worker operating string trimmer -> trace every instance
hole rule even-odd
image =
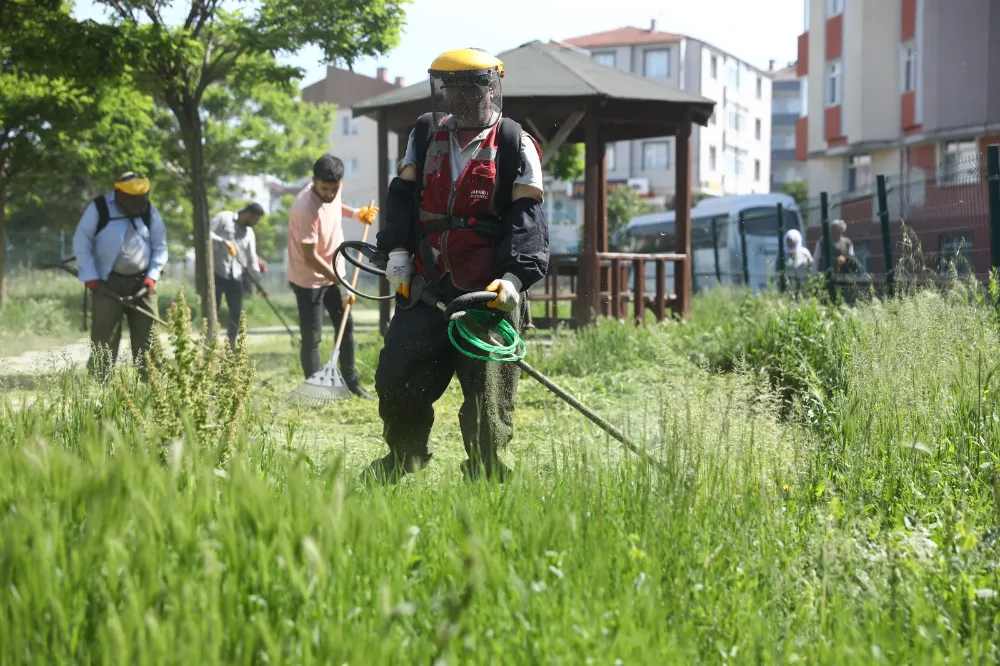
[[[343,243],[340,251],[354,246],[377,265],[390,283],[390,297],[401,291],[376,369],[375,386],[389,454],[371,464],[365,474],[391,481],[431,460],[428,441],[434,418],[434,405],[457,373],[465,398],[458,417],[468,458],[462,466],[467,479],[484,476],[502,481],[512,468],[508,447],[513,435],[514,394],[522,368],[622,441],[628,438],[524,363],[520,334],[529,313],[524,293],[546,275],[549,259],[547,224],[542,206],[543,192],[541,153],[535,140],[515,121],[502,115],[503,63],[479,48],[464,48],[441,53],[428,68],[432,110],[417,119],[384,203],[384,227],[377,235],[376,246]],[[479,317],[504,319],[505,352],[514,354],[503,362],[495,352],[486,355],[464,349],[458,336],[469,342],[475,325],[493,326]],[[449,303],[463,310],[470,305],[486,305],[483,311],[472,309],[453,321],[443,315]],[[496,342],[481,340],[479,351],[491,351]]]

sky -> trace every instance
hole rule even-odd
[[[704,41],[765,71],[771,58],[779,69],[796,59],[797,37],[803,30],[803,0],[618,0],[507,0],[482,4],[461,0],[413,0],[406,8],[406,24],[398,47],[384,56],[364,59],[355,63],[354,71],[374,78],[378,67],[386,67],[391,80],[398,76],[405,77],[407,85],[425,80],[430,63],[440,53],[453,48],[475,46],[496,54],[534,40],[560,40],[630,25],[646,29],[655,17],[658,30],[682,34]],[[279,59],[304,70],[302,86],[324,78],[326,65],[319,50],[311,48]],[[74,16],[99,20],[104,16],[104,8],[92,0],[77,0]],[[167,23],[179,22],[186,13],[189,1],[174,2],[166,1],[172,7],[164,12]],[[475,7],[489,8],[489,17],[478,17],[468,12]]]

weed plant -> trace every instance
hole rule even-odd
[[[517,400],[517,474],[506,486],[469,485],[435,467],[394,488],[368,488],[355,481],[360,466],[345,451],[373,446],[343,429],[328,430],[338,411],[322,412],[299,428],[327,434],[326,451],[303,448],[284,411],[260,392],[244,339],[234,359],[195,347],[182,305],[171,312],[172,352],[155,351],[153,380],[143,386],[127,368],[99,387],[75,375],[35,404],[0,406],[0,663],[591,664],[708,663],[997,663],[998,619],[997,474],[1000,415],[996,370],[1000,354],[994,310],[973,299],[930,291],[847,310],[807,300],[752,299],[720,291],[695,304],[704,319],[643,329],[607,321],[583,334],[560,336],[535,363],[590,402],[647,424],[648,447],[668,468],[655,473],[524,378]],[[452,434],[460,394],[452,387],[439,404],[435,432]],[[339,407],[342,413],[376,419],[375,405]],[[288,385],[300,379],[283,370],[273,375]]]

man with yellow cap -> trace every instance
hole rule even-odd
[[[95,197],[84,211],[74,234],[73,247],[79,269],[78,277],[93,293],[91,343],[93,348],[88,365],[91,374],[105,376],[108,369],[98,361],[109,352],[113,363],[117,360],[122,331],[122,316],[127,317],[133,358],[139,365],[141,376],[146,377],[144,354],[150,347],[154,321],[150,318],[124,305],[100,288],[122,297],[137,296],[132,303],[158,317],[154,290],[168,257],[165,225],[157,209],[149,201],[150,182],[145,176],[127,171],[115,183],[113,193]]]
[[[529,316],[526,291],[546,275],[549,259],[548,229],[543,207],[541,152],[535,140],[515,121],[501,115],[503,63],[480,48],[464,48],[446,52],[437,57],[429,69],[432,111],[418,118],[385,202],[386,228],[379,231],[376,246],[389,257],[386,274],[392,288],[407,299],[412,276],[419,275],[433,295],[447,303],[463,293],[486,290],[498,294],[489,305],[520,332]],[[434,405],[457,374],[465,399],[458,415],[467,456],[462,469],[467,478],[487,477],[503,481],[513,465],[507,449],[513,434],[514,397],[520,369],[512,363],[485,362],[464,356],[449,340],[447,319],[437,310],[420,302],[409,308],[397,308],[387,330],[374,381],[389,454],[371,464],[365,473],[391,482],[431,460],[428,442],[434,418]]]

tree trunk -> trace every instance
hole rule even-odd
[[[200,298],[202,317],[208,320],[208,336],[214,336],[217,329],[217,314],[215,306],[215,296],[213,250],[210,232],[210,211],[205,180],[204,155],[201,121],[196,106],[186,122],[182,119],[182,127],[187,126],[185,133],[185,142],[190,161],[189,178],[193,209],[193,221],[194,243],[196,258],[196,287]]]
[[[6,248],[5,211],[5,193],[0,186],[0,306],[7,300],[7,271]]]

